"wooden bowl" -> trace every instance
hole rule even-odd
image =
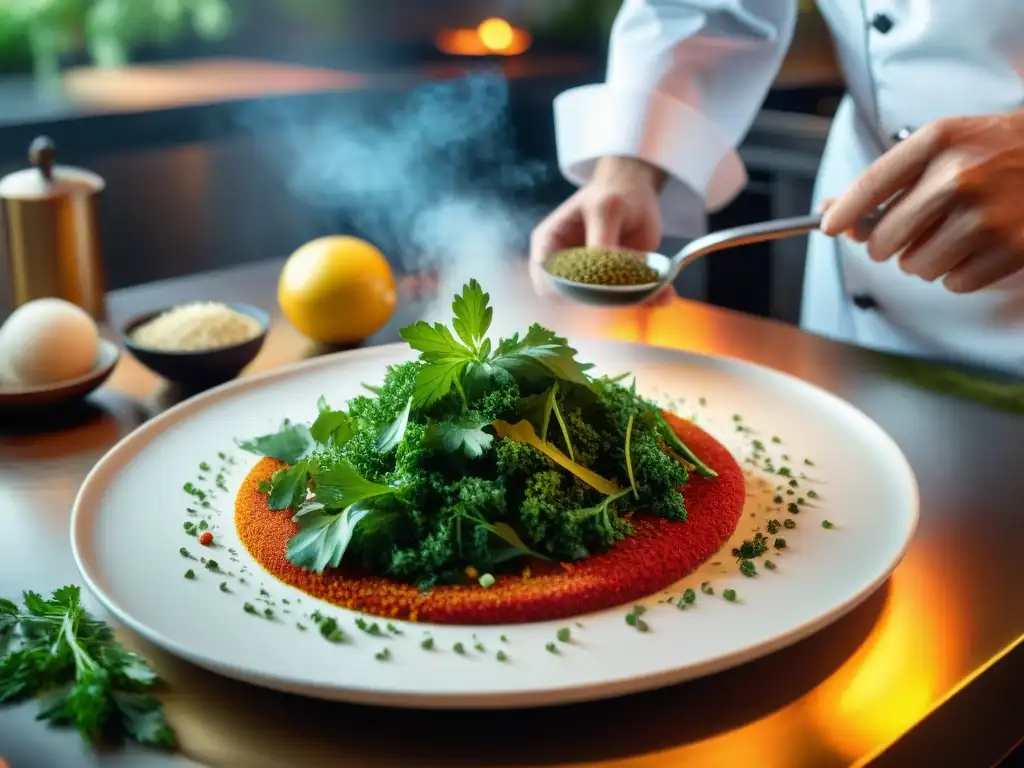
[[[48,385],[28,386],[7,386],[0,383],[0,410],[7,411],[44,406],[58,406],[82,399],[102,385],[112,373],[120,358],[120,351],[117,345],[110,341],[100,338],[98,345],[97,355],[92,371],[80,377],[66,381]]]
[[[124,345],[137,360],[159,376],[189,389],[197,389],[213,386],[234,378],[256,357],[263,345],[270,322],[270,316],[258,307],[240,303],[225,304],[235,311],[253,318],[260,324],[261,330],[255,338],[234,345],[207,350],[177,352],[153,349],[137,345],[130,336],[137,327],[173,308],[167,307],[138,315],[125,323],[122,330]]]

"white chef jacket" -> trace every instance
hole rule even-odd
[[[746,172],[736,152],[775,77],[793,36],[798,0],[625,0],[613,26],[606,83],[570,89],[554,100],[559,164],[567,179],[583,184],[598,158],[610,155],[639,157],[666,171],[670,178],[661,196],[666,234],[690,237],[702,233],[706,214],[724,207],[746,184]],[[896,142],[895,136],[944,116],[1003,113],[1024,107],[1024,0],[818,0],[818,5],[830,29],[848,89],[833,122],[815,189],[815,200],[840,195],[862,170]],[[871,260],[862,244],[811,234],[800,323],[806,330],[872,348],[980,364],[1024,374],[1024,274],[1015,275],[984,291],[961,296],[902,272],[895,259],[879,264]]]

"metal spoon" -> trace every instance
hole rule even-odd
[[[680,272],[702,256],[717,251],[747,244],[801,235],[819,228],[822,220],[822,215],[810,215],[763,222],[727,229],[703,236],[692,241],[672,258],[656,252],[638,253],[659,276],[657,281],[639,285],[603,285],[580,283],[547,273],[557,292],[566,297],[585,304],[599,306],[621,306],[640,303],[674,281]]]

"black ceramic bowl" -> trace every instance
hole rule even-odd
[[[168,380],[190,389],[214,386],[232,379],[256,357],[264,343],[270,320],[269,314],[254,306],[240,303],[225,304],[235,311],[255,319],[261,325],[261,331],[257,336],[240,344],[203,351],[176,352],[152,349],[137,345],[131,338],[131,334],[137,327],[173,308],[169,307],[156,310],[134,317],[124,324],[122,331],[125,346],[133,356],[149,369]]]

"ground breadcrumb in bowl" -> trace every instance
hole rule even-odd
[[[298,528],[289,511],[272,511],[258,485],[284,464],[268,457],[258,461],[244,480],[236,498],[235,521],[243,545],[270,575],[311,595],[348,609],[382,617],[446,624],[479,625],[555,620],[626,604],[672,585],[712,557],[731,536],[738,525],[745,498],[745,482],[741,468],[725,447],[693,423],[665,413],[673,430],[719,474],[715,479],[693,474],[682,491],[690,515],[684,523],[640,514],[633,519],[634,535],[615,544],[610,550],[570,564],[533,560],[515,572],[498,574],[490,587],[446,584],[422,593],[416,586],[346,568],[312,572],[292,564],[285,556],[288,541]]]
[[[133,318],[123,325],[124,344],[131,354],[150,370],[168,380],[188,388],[208,387],[225,382],[236,376],[256,357],[263,345],[270,320],[269,315],[258,307],[239,303],[223,304],[208,302],[197,302],[156,310]]]

